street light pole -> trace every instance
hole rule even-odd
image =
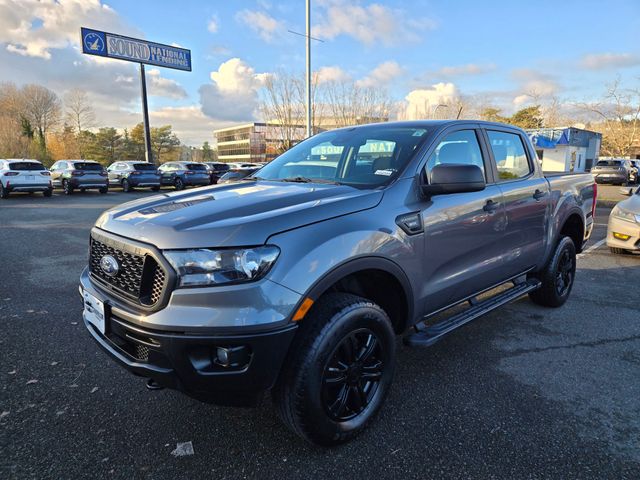
[[[311,95],[311,45],[310,12],[310,0],[306,0],[306,134],[307,138],[312,136],[312,110]]]

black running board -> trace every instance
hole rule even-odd
[[[536,279],[529,279],[521,283],[516,283],[513,287],[478,303],[475,298],[469,300],[471,307],[464,311],[429,326],[422,323],[415,326],[416,333],[405,336],[403,340],[406,345],[427,347],[432,345],[451,332],[476,319],[540,287],[540,281]]]

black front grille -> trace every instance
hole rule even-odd
[[[92,276],[112,290],[130,300],[145,306],[152,306],[158,303],[165,287],[167,276],[163,269],[151,255],[131,253],[111,246],[92,237],[91,242],[89,268]],[[102,270],[101,263],[102,258],[107,255],[112,256],[117,262],[119,267],[116,275],[109,275]]]

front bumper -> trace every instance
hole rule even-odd
[[[631,251],[640,251],[640,224],[619,219],[613,216],[609,217],[606,242],[609,247],[619,248]],[[625,240],[615,237],[614,233],[625,236],[625,235],[630,237]]]
[[[199,400],[225,405],[253,405],[262,393],[271,388],[275,382],[298,325],[289,322],[292,311],[300,296],[282,286],[267,280],[252,284],[202,289],[178,289],[173,292],[166,307],[154,313],[139,314],[92,282],[86,268],[80,278],[80,293],[86,290],[105,304],[105,334],[101,333],[85,319],[85,326],[101,347],[118,363],[134,374],[150,378],[162,386],[179,390]],[[250,354],[250,361],[239,368],[223,367],[215,362],[217,347],[230,348],[244,346]]]

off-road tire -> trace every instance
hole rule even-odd
[[[560,307],[565,303],[570,294],[575,281],[576,259],[576,248],[572,238],[564,236],[560,239],[552,256],[542,271],[533,275],[541,281],[542,286],[538,289],[529,293],[529,295],[533,302],[543,306],[552,307]],[[569,270],[565,271],[566,261],[570,261]]]
[[[330,293],[321,297],[301,322],[273,392],[273,398],[282,420],[292,431],[307,441],[322,446],[331,446],[346,442],[364,430],[379,410],[383,403],[392,381],[395,362],[395,335],[388,315],[376,304],[364,298],[344,293]],[[345,387],[348,402],[359,404],[362,410],[352,418],[343,421],[332,418],[328,399],[324,398],[327,381],[326,375],[344,343],[359,335],[367,335],[372,334],[378,345],[375,356],[368,357],[381,364],[378,379],[365,384],[365,380],[347,380],[351,382],[362,382],[355,385],[346,383],[339,387],[341,393]],[[348,370],[356,377],[374,366],[365,367],[363,360],[354,364],[358,371]],[[366,344],[362,350],[356,349],[351,342],[352,351],[357,352],[354,357],[364,358],[364,353],[368,348]],[[359,394],[368,388],[369,392],[363,397]]]

